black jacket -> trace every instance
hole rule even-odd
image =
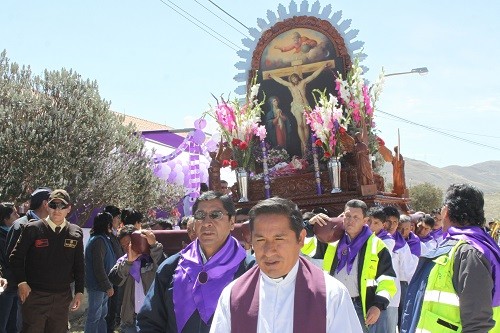
[[[75,281],[75,293],[84,293],[84,268],[83,235],[82,229],[76,225],[69,223],[57,235],[44,220],[39,220],[25,226],[21,236],[10,256],[10,263],[15,279],[15,284],[26,281],[33,290],[52,292],[61,292],[69,290],[71,282]]]

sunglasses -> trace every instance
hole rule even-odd
[[[65,204],[61,202],[57,203],[55,202],[50,202],[48,205],[49,208],[54,209],[60,209],[62,210],[68,208],[68,205]]]
[[[203,220],[208,216],[210,219],[215,220],[220,220],[224,215],[228,215],[227,214],[221,211],[213,211],[209,213],[208,213],[204,211],[196,211],[194,215],[193,215],[196,220]]]

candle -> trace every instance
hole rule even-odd
[[[270,182],[268,166],[267,161],[267,152],[265,142],[264,140],[261,140],[261,144],[260,142],[262,152],[263,168],[264,180],[264,184],[265,198],[271,198]]]

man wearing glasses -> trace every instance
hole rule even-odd
[[[421,332],[500,332],[500,249],[494,241],[483,229],[485,221],[484,210],[484,199],[482,191],[469,184],[453,184],[447,189],[441,213],[445,238],[437,247],[421,257],[416,271],[408,288],[400,332],[406,333]]]
[[[197,238],[179,253],[168,258],[158,269],[154,282],[146,296],[143,307],[137,316],[137,327],[139,332],[187,332],[192,333],[209,332],[218,299],[224,287],[248,270],[255,262],[254,258],[246,255],[245,251],[230,234],[234,227],[235,207],[230,197],[217,192],[210,191],[202,194],[193,205],[194,228]]]
[[[71,202],[68,193],[64,190],[60,189],[52,192],[49,197],[48,204],[48,217],[26,225],[24,230],[10,257],[10,264],[18,285],[18,292],[22,304],[23,332],[67,332],[68,310],[74,311],[78,309],[81,303],[84,289],[84,270],[83,233],[80,227],[70,223],[65,219],[71,210]],[[73,298],[70,285],[75,281],[75,294]]]

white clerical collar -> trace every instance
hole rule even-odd
[[[261,275],[264,281],[269,283],[276,284],[282,284],[280,283],[286,284],[294,282],[296,278],[298,270],[299,263],[298,259],[296,263],[290,271],[285,277],[275,278],[271,278],[261,271]]]

